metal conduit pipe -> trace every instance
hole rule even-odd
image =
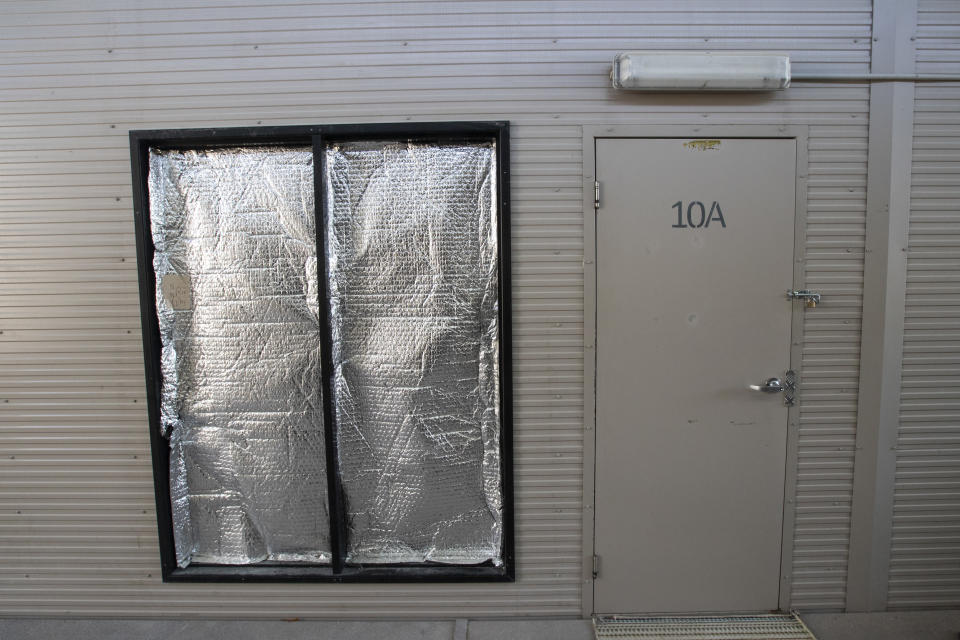
[[[793,74],[790,82],[956,82],[960,81],[960,74],[886,74],[879,73],[875,74]]]

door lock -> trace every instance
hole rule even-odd
[[[821,297],[821,294],[813,291],[800,289],[802,290],[788,290],[786,295],[788,299],[800,299],[804,300],[808,308],[815,308],[820,301]]]

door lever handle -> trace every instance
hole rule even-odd
[[[766,393],[781,393],[784,389],[783,384],[779,378],[773,377],[768,379],[761,385],[749,385],[748,389],[755,391]]]

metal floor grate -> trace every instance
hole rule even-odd
[[[698,616],[598,616],[593,619],[596,639],[613,638],[621,640],[643,639],[684,640],[817,640],[796,614],[769,614],[765,615]]]

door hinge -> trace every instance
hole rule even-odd
[[[598,210],[600,206],[600,185],[599,181],[594,181],[594,206],[595,210]]]
[[[598,555],[594,554],[592,560],[593,563],[592,568],[592,575],[595,580],[599,573],[600,559]]]

